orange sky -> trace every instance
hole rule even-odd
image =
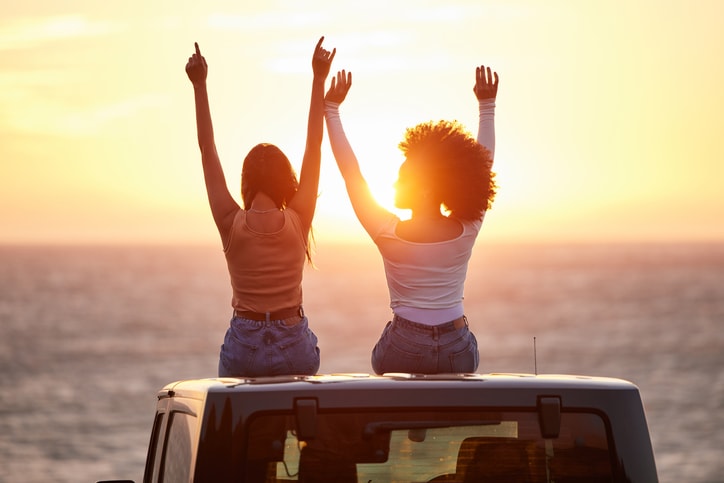
[[[332,70],[344,68],[354,71],[354,86],[341,110],[346,129],[370,183],[386,204],[401,158],[396,146],[407,127],[429,119],[458,119],[476,132],[477,106],[472,91],[475,65],[491,64],[501,76],[496,115],[498,196],[481,235],[492,241],[724,241],[724,148],[721,143],[724,73],[723,1],[449,1],[268,1],[260,8],[233,1],[115,2],[48,0],[6,5],[0,23],[0,160],[0,243],[95,242],[218,242],[205,195],[196,140],[192,90],[183,68],[197,40],[209,64],[209,90],[218,146],[232,193],[238,193],[241,162],[249,148],[261,141],[276,143],[298,167],[303,149],[311,79],[310,54],[319,35],[327,36],[325,46],[339,49]],[[322,176],[315,228],[317,240],[363,239],[325,139]]]

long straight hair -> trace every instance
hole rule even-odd
[[[241,177],[241,191],[244,208],[248,210],[258,193],[262,192],[269,196],[280,210],[285,209],[298,190],[299,183],[295,172],[288,158],[277,146],[267,143],[260,143],[252,148],[244,159]],[[308,262],[312,264],[310,247],[314,240],[311,226],[305,250]]]

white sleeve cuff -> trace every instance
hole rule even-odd
[[[483,99],[478,101],[479,109],[479,117],[478,142],[489,150],[491,154],[491,158],[494,157],[495,147],[495,131],[494,126],[495,102],[495,98],[491,98],[489,99]]]

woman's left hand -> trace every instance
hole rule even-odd
[[[185,69],[188,76],[193,85],[203,84],[206,81],[208,69],[205,58],[201,54],[198,43],[195,42],[195,52],[188,60]]]
[[[478,100],[491,99],[495,99],[497,95],[498,85],[499,78],[497,72],[491,72],[490,67],[486,67],[482,65],[476,68],[476,82],[474,88],[474,92]]]

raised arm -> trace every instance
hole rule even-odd
[[[289,208],[295,210],[299,215],[304,227],[308,229],[311,225],[316,206],[320,173],[321,151],[321,143],[323,138],[324,118],[324,87],[336,50],[330,52],[321,47],[325,37],[321,37],[316,45],[312,59],[313,79],[307,129],[307,136],[305,150],[300,175],[299,189],[289,204]]]
[[[195,42],[195,51],[189,59],[185,69],[194,89],[198,143],[201,152],[203,170],[207,193],[213,217],[222,239],[226,240],[232,224],[234,215],[239,207],[229,192],[216,148],[210,111],[206,81],[208,69],[206,62],[200,51],[199,46]]]
[[[325,117],[331,146],[337,165],[344,180],[351,203],[357,217],[369,235],[373,237],[377,234],[380,224],[389,218],[390,213],[377,203],[372,194],[366,181],[361,172],[358,161],[349,143],[342,125],[339,112],[339,106],[344,100],[352,84],[352,74],[342,70],[332,79],[331,86],[325,97]]]
[[[474,92],[478,100],[479,108],[479,127],[477,140],[491,152],[491,159],[494,158],[495,146],[494,112],[499,80],[497,72],[492,72],[490,68],[482,65],[476,68],[476,80],[474,88]]]

